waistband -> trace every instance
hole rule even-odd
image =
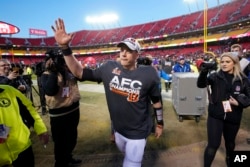
[[[71,105],[67,107],[65,107],[54,109],[49,109],[49,116],[52,117],[57,117],[66,115],[71,113],[77,110],[78,108],[79,110],[79,102],[80,101],[76,102]]]

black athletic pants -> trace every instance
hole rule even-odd
[[[50,117],[51,130],[54,143],[54,149],[55,163],[55,167],[66,167],[70,161],[72,157],[72,152],[74,149],[76,145],[77,141],[77,128],[79,121],[80,114],[78,108],[77,110],[69,114],[63,116],[55,117]]]
[[[207,146],[205,150],[204,157],[204,167],[210,167],[218,149],[221,143],[221,138],[223,134],[223,136],[225,141],[226,155],[227,153],[226,157],[229,157],[230,153],[230,152],[234,151],[235,145],[235,139],[237,134],[240,127],[240,124],[234,124],[227,122],[223,120],[216,119],[210,116],[208,116],[207,123],[207,130],[208,142]]]
[[[29,147],[18,155],[18,157],[12,164],[13,167],[33,167],[35,166],[34,163],[35,165],[34,160],[34,156],[32,148],[32,146]]]

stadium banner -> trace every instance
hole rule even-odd
[[[0,34],[15,34],[21,31],[20,30],[18,27],[8,23],[0,21]]]
[[[30,28],[29,31],[29,35],[33,35],[42,36],[47,36],[47,31],[45,30],[36,29]]]

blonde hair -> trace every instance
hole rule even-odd
[[[233,79],[233,83],[238,77],[242,83],[242,76],[246,76],[245,75],[242,71],[240,65],[239,59],[237,55],[236,55],[232,52],[224,52],[220,57],[220,63],[223,57],[229,57],[232,61],[233,59],[234,64],[233,71],[234,78]]]

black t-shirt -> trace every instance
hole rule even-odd
[[[159,85],[160,79],[156,71],[153,67],[149,66],[141,66],[131,71],[124,69],[121,64],[115,61],[109,61],[94,71],[93,69],[92,77],[96,80],[102,81],[104,85],[106,96],[108,106],[113,125],[115,130],[126,137],[132,139],[139,139],[146,138],[150,134],[152,126],[152,118],[148,107],[151,101],[149,97],[152,96],[160,96]],[[82,77],[84,80],[84,72]]]

